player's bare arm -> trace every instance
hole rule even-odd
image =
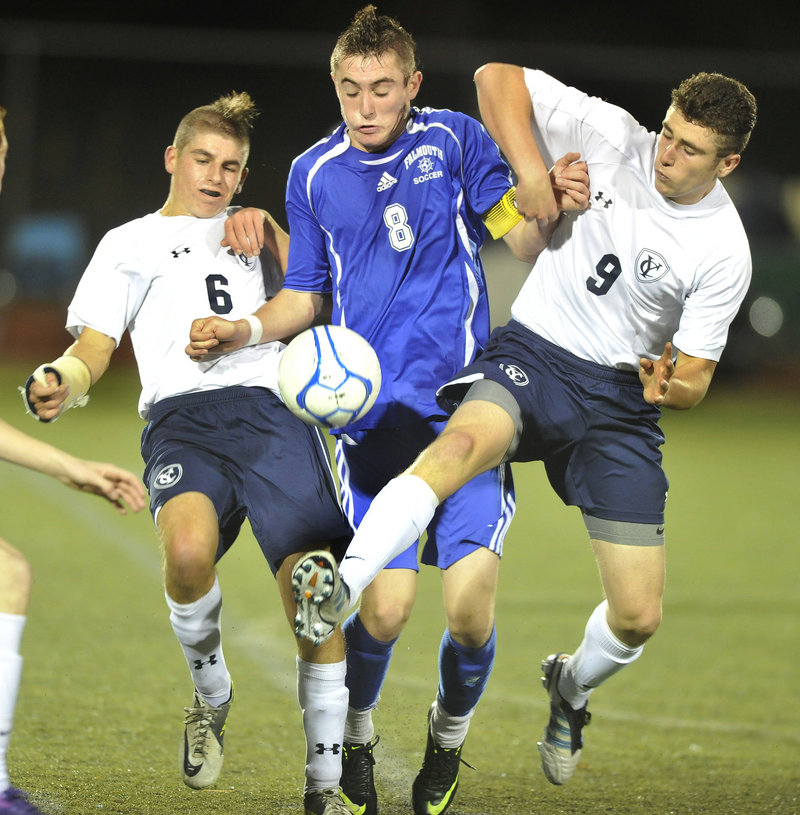
[[[530,125],[532,110],[530,96],[525,85],[523,69],[518,66],[499,63],[490,63],[479,68],[474,77],[476,85],[480,112],[487,130],[508,160],[518,177],[517,194],[517,208],[527,218],[537,219],[542,226],[558,220],[559,210],[552,188],[547,168],[532,133]]]
[[[112,464],[84,461],[40,440],[31,437],[0,420],[0,458],[13,464],[31,469],[56,478],[69,487],[102,496],[115,505],[120,513],[125,514],[128,509],[138,513],[145,505],[145,492],[141,480],[132,473]]]
[[[79,338],[58,359],[37,368],[26,386],[26,400],[31,413],[43,421],[52,421],[57,418],[68,408],[86,403],[85,397],[91,385],[97,381],[107,369],[116,344],[113,338],[87,327],[83,329]]]
[[[253,315],[261,324],[261,333],[256,338],[253,334],[253,325],[247,317],[233,322],[217,316],[194,319],[191,325],[186,353],[194,362],[237,350],[248,345],[279,340],[289,337],[310,326],[322,307],[324,296],[314,293],[282,289],[274,298],[259,308]]]
[[[682,410],[689,409],[697,405],[704,397],[710,385],[717,363],[711,360],[690,356],[678,350],[676,358],[673,363],[673,345],[667,342],[661,356],[655,360],[641,358],[639,375],[643,388],[644,401],[661,407]]]

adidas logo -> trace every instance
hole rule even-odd
[[[380,192],[384,191],[388,189],[392,186],[397,183],[397,179],[392,176],[386,172],[384,172],[377,186],[377,191]]]

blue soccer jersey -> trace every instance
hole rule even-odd
[[[513,187],[509,170],[483,126],[471,117],[447,110],[413,108],[405,132],[384,152],[368,153],[352,147],[344,124],[294,160],[288,179],[286,206],[291,242],[285,287],[294,290],[333,294],[333,321],[357,331],[373,345],[382,365],[382,388],[377,402],[368,415],[350,428],[398,426],[442,413],[435,400],[436,388],[475,358],[487,340],[490,327],[486,283],[479,250],[488,232],[481,218]]]

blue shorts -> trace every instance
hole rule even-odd
[[[141,451],[146,465],[144,479],[150,491],[150,507],[153,517],[170,498],[185,492],[200,492],[210,498],[219,518],[220,536],[217,560],[228,550],[236,538],[246,517],[274,575],[286,555],[330,544],[339,558],[353,534],[339,504],[327,447],[319,432],[293,416],[272,391],[263,388],[233,387],[223,389],[168,398],[156,403],[142,435]]]
[[[501,556],[503,542],[515,510],[513,483],[510,466],[504,464],[474,478],[440,505],[427,529],[427,540],[420,559],[423,563],[445,569],[480,547],[485,547]],[[336,444],[336,461],[340,479],[342,505],[353,527],[357,528],[372,500],[387,482],[404,471],[444,427],[445,422],[430,420],[411,425],[386,429],[372,429],[339,435]],[[418,570],[418,542],[388,564],[387,568],[405,568]]]
[[[540,337],[514,321],[494,331],[479,358],[438,391],[439,405],[451,413],[477,378],[495,381],[509,391],[519,406],[522,418],[522,435],[511,461],[543,460],[550,483],[565,504],[579,506],[586,515],[610,521],[663,525],[668,482],[662,468],[661,446],[665,439],[659,425],[660,409],[645,402],[637,372],[618,370],[585,361]]]

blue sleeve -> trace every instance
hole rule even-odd
[[[481,216],[490,210],[513,185],[510,169],[501,156],[498,148],[485,129],[477,120],[464,115],[464,134],[460,141],[464,150],[462,173],[468,202],[472,209]]]
[[[332,292],[331,275],[326,247],[326,236],[312,210],[306,188],[308,175],[302,163],[296,160],[290,170],[286,196],[286,211],[288,222],[290,239],[288,265],[285,277],[284,287],[292,290],[322,293]]]

